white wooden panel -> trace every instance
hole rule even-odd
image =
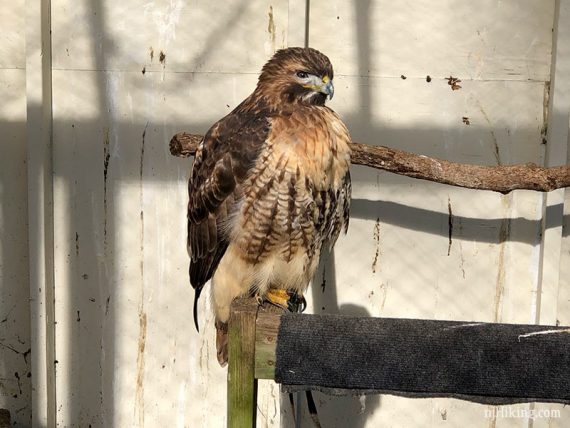
[[[0,20],[2,28],[2,38],[0,41],[0,69],[11,69],[16,68],[21,69],[25,68],[25,34],[26,30],[25,21],[25,0],[15,0],[3,5]]]
[[[448,0],[435,2],[410,0],[394,2],[386,0],[352,2],[340,0],[329,1],[315,0],[311,3],[310,24],[310,44],[334,56],[337,74],[397,77],[401,75],[424,78],[428,75],[439,78],[451,75],[465,79],[548,80],[550,75],[550,51],[555,0],[542,1],[530,0],[489,0],[479,1],[475,4],[461,0]]]
[[[56,251],[58,374],[58,419],[63,425],[124,426],[222,426],[225,422],[225,371],[216,363],[213,324],[206,292],[200,310],[202,333],[195,333],[191,317],[193,292],[188,282],[185,240],[186,179],[191,161],[174,159],[168,152],[166,142],[177,130],[190,129],[204,132],[211,123],[243,99],[255,85],[255,76],[223,74],[218,75],[175,73],[164,78],[158,73],[143,74],[128,72],[54,71],[55,196],[58,201],[55,216]],[[260,394],[260,410],[271,427],[279,423],[278,387],[266,384],[267,395]],[[101,120],[85,120],[84,110],[92,111],[93,98],[66,97],[71,88],[81,87],[88,92],[97,93],[98,84],[109,89],[102,89]],[[199,106],[205,98],[210,101],[201,109],[186,109],[186,105]]]
[[[567,245],[568,217],[569,207],[567,199],[568,189],[559,189],[545,195],[544,200],[543,234],[541,248],[542,252],[540,292],[538,302],[537,321],[541,324],[569,325],[569,303],[568,294],[569,284],[566,269],[568,258],[565,252]],[[553,39],[553,55],[551,84],[552,88],[549,105],[547,143],[544,165],[551,166],[570,164],[570,48],[570,29],[567,25],[570,19],[570,1],[557,1]],[[555,427],[563,426],[565,422],[570,419],[570,410],[568,406],[550,405],[551,409],[558,410],[563,417],[538,420],[533,428]]]
[[[562,229],[562,243],[560,253],[560,261],[558,290],[556,308],[549,308],[549,316],[551,311],[555,311],[556,325],[570,325],[570,192],[567,188],[565,192]],[[560,411],[561,418],[551,418],[550,420],[542,422],[540,426],[546,426],[554,428],[561,428],[565,427],[570,419],[570,406],[555,405],[551,405],[550,408]],[[570,149],[570,137],[567,145]],[[570,165],[570,154],[567,161]]]
[[[61,0],[53,0],[52,5],[53,19],[53,64],[55,69],[82,69],[143,71],[184,71],[257,73],[269,55],[279,48],[287,46],[288,3],[265,0],[230,2],[214,2],[203,0],[193,2],[160,0],[143,3],[135,0],[116,2],[100,2]],[[165,57],[161,62],[161,51]]]
[[[10,410],[13,423],[28,427],[31,423],[31,390],[30,319],[27,230],[26,110],[25,33],[25,4],[23,0],[18,0],[3,6],[0,21],[2,36],[0,40],[0,213],[0,408]]]
[[[425,3],[351,2],[316,2],[311,2],[310,44],[325,51],[336,65],[336,96],[331,104],[347,122],[355,141],[386,145],[449,160],[478,164],[541,163],[543,158],[544,92],[549,75],[554,2],[527,2],[522,9],[519,2],[486,2],[473,8],[465,2]],[[377,316],[529,323],[535,322],[540,258],[542,195],[519,191],[507,196],[454,188],[355,167],[352,218],[348,236],[338,242],[334,256],[335,266],[325,262],[325,273],[315,279],[310,308],[316,312],[336,312]],[[450,399],[412,400],[395,397],[366,398],[364,416],[358,400],[320,396],[320,402],[332,426],[345,426],[350,419],[358,421],[356,426],[377,426],[389,420],[388,426],[490,426],[527,426],[528,419],[485,418],[484,411],[490,407]],[[460,88],[454,91],[444,77],[460,77]],[[504,35],[513,29],[503,23],[507,21],[518,23],[515,37]],[[324,293],[318,286],[326,282]]]

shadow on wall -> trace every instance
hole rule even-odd
[[[27,175],[26,160],[27,151],[25,142],[26,126],[25,122],[9,122],[1,121],[0,126],[2,133],[0,168],[0,351],[0,407],[10,411],[12,423],[22,426],[31,426],[31,358],[29,302],[30,301],[28,247]]]

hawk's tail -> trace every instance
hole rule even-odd
[[[194,322],[197,332],[199,332],[198,311],[198,307],[197,307],[202,288],[196,288],[195,291],[194,301],[193,308],[193,316]]]

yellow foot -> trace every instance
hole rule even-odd
[[[289,302],[290,296],[287,290],[281,289],[271,289],[267,291],[265,296],[265,300],[274,305],[282,308],[287,310],[289,306]]]
[[[306,302],[303,296],[293,291],[289,291],[284,289],[269,289],[265,295],[265,300],[274,305],[286,310],[293,312],[297,312],[299,307],[301,307],[301,312],[306,308]]]

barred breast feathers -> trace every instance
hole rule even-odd
[[[271,127],[264,149],[244,184],[244,192],[238,215],[233,223],[232,240],[241,249],[242,257],[254,265],[276,255],[286,263],[290,263],[300,250],[305,254],[303,271],[313,270],[312,263],[314,256],[318,257],[323,241],[334,241],[345,222],[344,208],[349,205],[350,195],[348,169],[350,161],[349,137],[347,129],[334,112],[326,107],[310,107],[271,119]]]

